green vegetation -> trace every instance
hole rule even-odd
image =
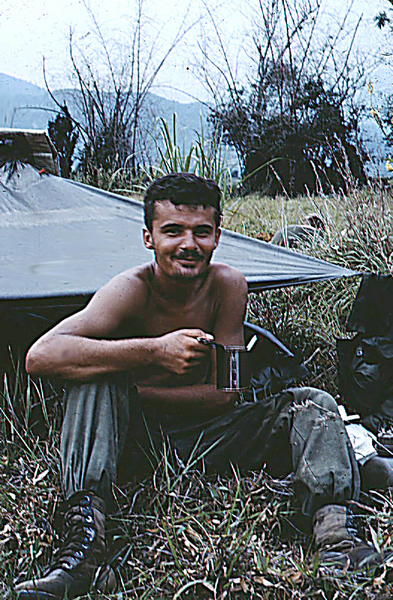
[[[117,569],[121,591],[114,598],[190,599],[194,598],[225,599],[255,598],[272,599],[316,598],[321,599],[387,599],[393,595],[385,570],[372,580],[363,576],[322,572],[317,566],[310,542],[298,517],[289,479],[283,481],[273,480],[266,473],[250,472],[241,477],[235,469],[232,476],[207,477],[192,463],[182,466],[167,448],[153,478],[117,491],[119,511],[111,520],[112,560]],[[4,595],[16,576],[23,578],[39,572],[47,562],[57,539],[55,514],[59,506],[58,443],[61,408],[59,398],[51,387],[27,378],[19,368],[12,378],[6,375],[0,400],[1,423],[0,458],[0,558],[0,595]],[[357,270],[392,272],[393,243],[392,234],[392,196],[382,189],[368,187],[362,190],[354,189],[350,195],[320,196],[294,199],[253,196],[225,199],[224,225],[262,239],[285,223],[300,222],[309,211],[320,213],[328,228],[323,237],[303,245],[302,251]],[[355,278],[251,295],[249,318],[273,331],[306,358],[311,371],[309,383],[337,394],[336,381],[335,337],[345,335],[345,324],[358,284]],[[391,546],[391,516],[393,501],[391,493],[364,495],[354,507],[357,521],[370,541],[374,539],[383,547]]]
[[[158,166],[145,171],[149,181],[170,173],[183,172],[191,172],[199,176],[215,180],[222,190],[224,198],[232,191],[232,182],[230,170],[227,164],[227,159],[225,147],[220,136],[205,136],[202,119],[200,126],[201,132],[196,132],[197,141],[186,150],[184,139],[182,145],[178,144],[177,117],[175,112],[172,118],[171,128],[164,118],[159,118],[159,139],[155,141],[160,160]]]
[[[220,154],[220,142],[224,141],[236,156],[244,190],[261,190],[273,196],[284,189],[290,194],[336,190],[346,187],[346,164],[358,182],[366,183],[365,164],[369,158],[362,146],[360,122],[365,110],[359,99],[359,92],[366,84],[365,74],[370,66],[364,56],[356,56],[357,36],[360,19],[354,22],[351,7],[346,8],[341,18],[331,20],[327,31],[324,0],[272,0],[250,3],[248,21],[244,23],[243,42],[237,54],[221,28],[216,11],[206,6],[197,20],[190,21],[187,8],[180,26],[172,35],[155,34],[153,23],[142,0],[134,0],[133,18],[125,20],[123,36],[100,23],[88,2],[83,1],[89,28],[89,40],[75,39],[71,32],[69,42],[69,73],[74,89],[55,94],[49,87],[44,69],[47,90],[60,115],[51,123],[50,134],[62,158],[62,172],[68,175],[70,171],[95,185],[116,186],[108,174],[115,173],[120,182],[138,180],[159,157],[165,173],[176,164],[187,170],[201,164],[200,143],[206,156],[205,140],[200,139],[186,152],[179,152],[175,142],[168,155],[168,140],[173,136],[163,121],[165,149],[157,145],[151,130],[159,113],[150,93],[167,61],[198,23],[203,25],[193,67],[210,97],[200,111],[209,114],[214,158]],[[203,165],[203,172],[218,172],[222,165],[210,162]],[[78,146],[71,142],[78,136]]]
[[[366,183],[364,167],[367,156],[360,141],[359,118],[363,109],[355,103],[355,90],[362,86],[362,76],[350,61],[350,49],[339,69],[337,63],[336,45],[344,30],[340,28],[332,46],[332,39],[318,35],[318,42],[323,50],[314,47],[315,27],[321,3],[317,1],[306,6],[299,12],[285,0],[264,2],[253,43],[254,47],[249,53],[256,55],[249,70],[247,82],[238,83],[235,76],[227,77],[227,95],[219,98],[221,91],[216,92],[216,105],[212,110],[212,121],[227,144],[236,151],[242,174],[248,190],[263,190],[270,195],[279,194],[284,187],[291,196],[308,191],[339,189],[346,186],[345,165],[349,164],[352,173],[359,182]],[[275,163],[267,168],[261,168],[271,162]],[[322,56],[315,60],[321,51]],[[285,28],[279,26],[283,21]]]
[[[393,272],[393,206],[391,192],[371,185],[362,189],[354,188],[347,197],[341,194],[291,198],[277,198],[261,197],[256,194],[227,202],[224,214],[224,226],[263,240],[268,240],[275,231],[290,223],[302,223],[306,215],[313,212],[319,215],[326,225],[326,232],[322,235],[303,242],[297,250],[356,271],[364,271],[384,274]],[[249,317],[258,324],[269,329],[306,359],[313,375],[308,384],[322,387],[334,395],[337,394],[335,341],[337,337],[346,337],[345,324],[359,285],[359,279],[355,277],[275,290],[250,295]]]

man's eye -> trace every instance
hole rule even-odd
[[[195,235],[199,237],[206,237],[210,235],[211,231],[210,229],[199,229],[195,231]]]
[[[180,234],[180,230],[176,228],[167,228],[164,233],[171,236],[176,236]]]

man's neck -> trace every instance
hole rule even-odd
[[[176,305],[182,305],[186,304],[196,296],[204,284],[208,275],[210,267],[205,273],[193,279],[189,279],[181,277],[168,277],[159,267],[156,263],[153,263],[153,277],[154,287],[157,293],[165,300],[169,300]]]

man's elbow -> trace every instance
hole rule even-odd
[[[41,375],[42,369],[42,359],[41,352],[33,345],[29,350],[26,355],[25,362],[25,369],[28,374],[34,376]]]
[[[39,340],[33,344],[26,354],[25,363],[25,370],[30,375],[37,376],[52,375],[54,365],[53,362],[53,354],[52,350],[46,341]]]

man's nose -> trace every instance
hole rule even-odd
[[[181,247],[185,249],[193,249],[197,247],[196,241],[194,235],[192,231],[189,231],[185,230],[183,236],[182,235]]]

